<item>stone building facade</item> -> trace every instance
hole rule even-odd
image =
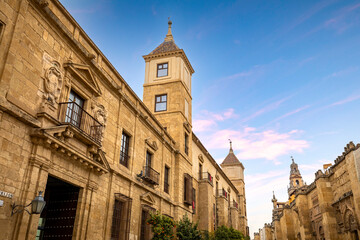
[[[359,224],[360,220],[360,144],[355,145],[352,141],[344,147],[344,151],[341,156],[337,157],[333,165],[329,164],[324,164],[324,171],[318,170],[315,174],[315,181],[309,185],[303,184],[300,172],[295,161],[291,165],[289,200],[286,202],[279,202],[273,195],[273,216],[272,223],[273,239],[280,240],[340,240],[358,240],[360,232]]]
[[[158,211],[177,220],[186,214],[203,230],[214,231],[218,225],[232,226],[248,235],[243,167],[231,150],[220,167],[192,131],[192,111],[191,78],[194,71],[184,51],[175,44],[171,31],[171,21],[165,40],[154,51],[143,57],[146,63],[143,101],[140,99],[68,12],[57,0],[0,0],[0,212],[0,239],[44,239],[57,237],[63,239],[150,239],[151,231],[145,222],[150,212]],[[38,195],[39,191],[43,191],[46,205],[41,215],[29,214],[20,207],[28,204]]]

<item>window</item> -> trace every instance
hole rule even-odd
[[[146,153],[146,165],[147,167],[151,167],[152,163],[152,155],[148,150]]]
[[[168,63],[161,63],[163,64],[158,64],[157,67],[157,77],[161,77],[168,76]]]
[[[192,177],[188,174],[184,174],[184,203],[191,205],[192,203],[192,188],[193,190],[192,183]]]
[[[203,179],[202,178],[202,164],[199,164],[199,180]]]
[[[122,136],[121,144],[120,159],[120,164],[125,165],[123,166],[128,167],[128,163],[129,155],[128,156],[129,148],[129,141],[130,137],[125,133],[123,131]]]
[[[69,103],[67,107],[65,122],[68,122],[77,127],[80,128],[81,120],[83,109],[84,103],[84,99],[80,97],[77,93],[72,90],[71,91],[69,97]]]
[[[117,199],[115,199],[113,214],[112,222],[111,235],[111,239],[119,239],[120,235],[120,226],[122,218],[122,216],[123,202],[122,202]]]
[[[189,154],[189,150],[188,143],[189,142],[188,139],[189,138],[187,133],[185,133],[185,139],[184,146],[185,144],[185,149],[184,149],[186,154],[188,155]]]
[[[115,193],[115,198],[113,212],[111,230],[111,238],[109,239],[113,240],[128,239],[127,236],[129,235],[130,229],[130,219],[131,213],[132,199],[124,195],[119,193]]]
[[[162,94],[164,95],[159,95],[155,96],[155,112],[166,111],[167,109],[167,94]]]
[[[197,213],[196,212],[196,191],[194,187],[192,190],[192,204],[193,214]]]
[[[4,27],[5,29],[5,25],[0,19],[0,41],[1,41],[3,33]]]
[[[164,192],[169,193],[169,176],[170,168],[166,166],[165,165],[164,180]]]

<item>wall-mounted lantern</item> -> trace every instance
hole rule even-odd
[[[31,201],[31,203],[25,206],[23,205],[15,205],[15,202],[12,206],[12,209],[11,216],[17,213],[19,213],[23,211],[26,211],[29,215],[34,214],[41,214],[41,213],[44,208],[46,204],[46,200],[45,202],[44,199],[42,195],[43,191],[39,191],[39,195],[35,197],[35,199]],[[31,212],[28,212],[30,211],[25,208],[30,206],[31,204]]]

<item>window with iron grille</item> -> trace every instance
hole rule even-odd
[[[164,192],[169,193],[169,176],[170,168],[166,166],[165,165],[164,180]]]
[[[162,64],[157,64],[157,77],[161,77],[168,76],[168,63],[160,63]]]
[[[117,199],[115,199],[113,215],[112,221],[111,236],[111,240],[118,240],[120,237],[120,228],[122,217],[123,202]]]
[[[166,111],[167,109],[167,94],[163,94],[161,95],[156,95],[155,98],[155,112]]]
[[[128,163],[129,157],[128,153],[129,151],[129,141],[130,137],[124,131],[122,134],[121,146],[120,157],[120,164],[125,165],[123,166],[128,167]]]

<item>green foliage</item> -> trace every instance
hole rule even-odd
[[[175,221],[169,217],[162,215],[158,212],[154,213],[150,213],[150,217],[147,221],[147,224],[151,224],[152,231],[154,235],[153,236],[152,240],[172,240],[174,237],[173,229],[176,227]]]
[[[215,236],[214,233],[210,232],[206,230],[203,230],[202,233],[202,240],[215,240]]]
[[[245,240],[245,238],[243,234],[239,231],[236,230],[232,228],[228,228],[225,226],[219,226],[215,232],[215,240]]]
[[[191,222],[187,216],[188,215],[184,215],[182,220],[179,220],[178,224],[177,225],[176,234],[179,240],[201,240],[201,233],[198,229],[198,225]]]

